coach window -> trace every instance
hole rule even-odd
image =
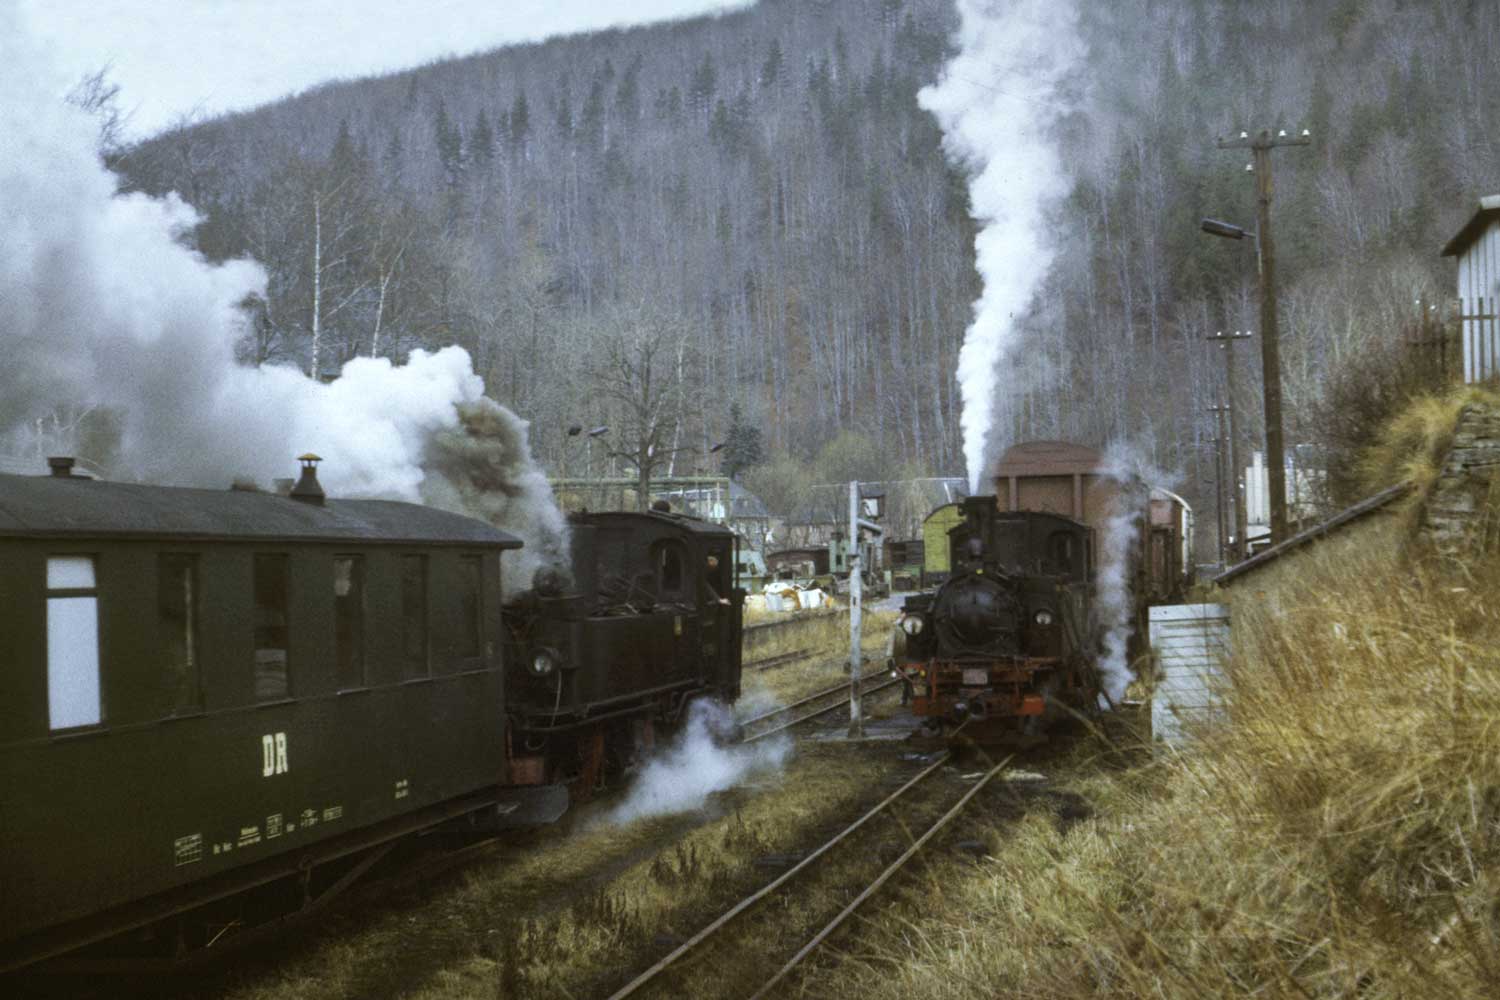
[[[158,622],[163,670],[165,709],[167,715],[188,714],[202,709],[198,640],[197,556],[182,554],[161,554],[158,558]]]
[[[482,566],[481,557],[465,555],[459,557],[459,631],[455,642],[457,656],[464,660],[476,660],[481,657],[483,646],[483,619]]]
[[[48,703],[50,729],[59,730],[100,724],[102,718],[97,591],[94,556],[49,556],[47,567]]]
[[[255,678],[255,696],[257,701],[269,701],[287,698],[290,694],[288,654],[288,599],[289,593],[287,556],[280,554],[256,554],[254,558],[255,638],[254,660]]]
[[[401,556],[401,580],[403,635],[403,675],[405,679],[415,679],[429,676],[427,619],[427,557],[422,555]]]
[[[342,690],[360,688],[366,685],[364,639],[364,564],[361,555],[334,556],[333,567],[337,685]]]

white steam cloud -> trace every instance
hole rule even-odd
[[[238,477],[263,484],[295,473],[294,455],[313,450],[326,460],[319,474],[331,495],[430,500],[484,517],[521,534],[536,557],[566,552],[564,521],[526,447],[526,424],[483,396],[483,385],[462,348],[414,352],[403,367],[384,359],[356,358],[330,385],[317,382],[291,367],[237,365],[234,348],[245,332],[241,302],[264,291],[267,276],[253,261],[212,264],[177,240],[197,223],[196,212],[179,198],[118,194],[117,178],[99,163],[94,119],[61,99],[70,88],[20,26],[13,8],[0,8],[0,36],[7,39],[0,72],[0,328],[5,360],[0,369],[0,452],[15,450],[22,431],[56,410],[102,408],[113,417],[120,438],[109,456],[92,456],[117,478],[222,488]],[[506,490],[500,502],[479,503],[475,483]],[[481,472],[463,470],[463,459],[492,466]],[[509,575],[511,585],[529,584],[530,573]]]
[[[1120,485],[1115,510],[1105,522],[1096,581],[1097,604],[1100,623],[1104,630],[1104,651],[1099,664],[1104,690],[1111,702],[1118,704],[1133,677],[1128,652],[1135,629],[1133,575],[1145,554],[1141,550],[1142,524],[1153,489],[1171,490],[1179,477],[1156,469],[1138,447],[1118,440],[1108,448],[1101,463],[1101,472]]]
[[[976,238],[976,266],[984,284],[959,357],[958,374],[962,398],[963,446],[971,492],[977,492],[987,470],[996,402],[997,368],[1017,336],[1017,323],[1025,314],[1056,253],[1043,217],[1048,205],[1068,192],[1068,175],[1050,131],[1060,116],[1071,109],[1061,86],[1083,58],[1085,48],[1077,36],[1073,5],[1065,0],[960,0],[959,53],[948,63],[938,84],[924,88],[917,96],[922,107],[933,112],[945,132],[944,145],[950,157],[972,172],[969,186],[973,214],[982,227]]]
[[[608,814],[605,822],[624,823],[646,817],[691,811],[703,808],[710,795],[738,785],[753,773],[779,770],[791,752],[791,740],[779,736],[749,744],[723,745],[735,726],[732,714],[721,704],[699,700],[690,707],[688,720],[678,737],[644,767],[633,782],[625,800]]]

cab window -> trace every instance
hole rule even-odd
[[[686,572],[686,553],[684,547],[680,542],[674,540],[657,543],[654,560],[656,572],[658,592],[662,600],[681,600],[685,594]]]

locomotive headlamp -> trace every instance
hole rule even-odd
[[[558,662],[558,656],[556,652],[549,648],[544,647],[536,651],[530,664],[530,669],[534,676],[545,677],[556,669]]]
[[[1054,620],[1054,615],[1049,609],[1040,609],[1035,613],[1034,618],[1035,623],[1040,626],[1048,626],[1052,624]]]
[[[909,636],[914,636],[920,633],[923,627],[923,622],[921,616],[907,616],[902,619],[900,624],[903,631]]]

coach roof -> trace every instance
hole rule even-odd
[[[239,490],[215,490],[97,481],[78,476],[30,476],[0,475],[0,536],[71,538],[169,538],[179,540],[334,542],[480,546],[506,549],[522,547],[521,540],[478,519],[415,504],[383,500],[329,500],[321,505],[304,503],[277,494]]]

